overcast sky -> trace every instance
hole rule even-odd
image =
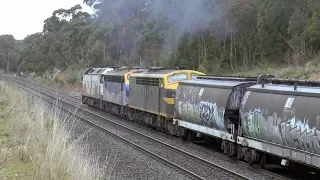
[[[43,25],[44,20],[51,16],[53,11],[62,8],[67,9],[72,7],[77,4],[81,5],[86,12],[92,12],[90,8],[86,5],[82,4],[83,0],[2,0],[0,7],[0,35],[5,34],[11,34],[17,39],[22,39],[29,34],[31,34],[42,31]]]

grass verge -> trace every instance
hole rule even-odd
[[[313,60],[308,62],[303,65],[295,66],[289,65],[291,66],[278,65],[264,64],[260,64],[249,70],[238,72],[240,73],[234,73],[230,75],[249,76],[257,76],[260,74],[273,74],[280,78],[288,78],[303,79],[316,80],[320,80],[320,55],[316,56]]]
[[[105,163],[99,163],[99,158],[91,152],[85,144],[81,142],[81,138],[74,140],[71,139],[72,127],[65,122],[78,121],[72,117],[65,115],[56,107],[52,108],[51,113],[46,112],[44,104],[38,99],[33,96],[6,83],[0,81],[0,179],[74,179],[78,180],[99,179],[111,179],[112,169],[115,164],[110,165]],[[108,157],[105,162],[109,162]]]

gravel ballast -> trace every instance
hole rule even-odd
[[[99,162],[101,166],[108,166],[107,170],[112,170],[111,179],[173,179],[177,180],[182,179],[189,179],[189,178],[180,173],[153,159],[148,156],[135,148],[131,147],[115,138],[110,136],[100,129],[94,128],[90,125],[80,120],[77,121],[69,119],[68,126],[73,129],[71,134],[72,140],[81,142],[79,147],[89,147],[91,154],[94,154],[94,156],[99,157]],[[53,105],[47,105],[47,110],[51,111]],[[106,172],[106,176],[108,176],[110,172]],[[61,118],[65,120],[65,117]],[[81,140],[79,141],[79,137]]]
[[[208,153],[208,150],[202,147],[192,144],[183,142],[178,138],[173,137],[144,126],[123,119],[106,113],[95,110],[92,108],[80,105],[81,106],[94,111],[96,113],[104,117],[109,118],[116,122],[129,127],[154,138],[198,156],[209,161],[213,162],[226,168],[248,177],[254,179],[273,179],[273,177],[266,173],[262,171],[254,170],[248,166],[245,165],[241,162],[237,162],[231,159],[226,158],[214,153]],[[100,118],[88,114],[83,112],[83,116],[87,117],[93,120],[97,123],[104,127],[108,127],[116,133],[137,143],[142,144],[150,149],[154,149],[154,151],[163,156],[166,156],[165,147],[161,148],[154,148],[154,144],[148,142],[148,140],[138,136],[131,132],[124,132],[124,130],[111,124]],[[100,144],[107,144],[105,146],[110,147],[114,149],[116,144],[122,144],[114,138],[109,137],[105,137],[101,138],[101,136],[107,136],[99,130],[94,130],[101,132],[90,137],[90,143],[95,142],[99,144],[99,147],[104,145]],[[199,168],[196,163],[186,161],[185,163],[190,164],[196,166],[193,167],[194,171],[203,175],[207,178],[212,177],[208,179],[223,179],[229,177],[222,173]],[[142,153],[132,148],[130,149],[137,151],[138,154],[130,153],[125,155],[134,156],[127,159],[133,160],[132,165],[137,166]],[[78,101],[79,105],[81,102],[72,98],[59,94],[60,99],[68,100],[74,102]],[[122,143],[123,147],[118,151],[124,153],[127,152],[123,149],[129,149],[126,144]],[[172,156],[175,157],[174,161],[182,161],[184,157],[180,156]],[[137,172],[144,172],[145,168],[139,168],[134,171],[136,173],[129,173],[132,174],[137,174]],[[155,166],[148,164],[146,168],[154,167],[158,167],[162,170],[164,165]],[[140,162],[149,162],[151,157],[145,156],[146,159]],[[163,176],[156,172],[158,178],[160,177],[163,178],[167,176]],[[125,166],[123,171],[132,171]],[[80,122],[85,125],[80,126],[89,126],[88,129],[90,129],[90,125]],[[169,170],[167,174],[173,174],[169,172],[172,169],[168,168]],[[125,165],[130,164],[130,163],[124,161]],[[120,176],[124,177],[128,178],[128,176]],[[138,159],[132,157],[139,157]],[[159,164],[157,161],[154,162]],[[108,140],[111,138],[112,140]],[[150,179],[149,177],[146,179]]]

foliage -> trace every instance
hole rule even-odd
[[[56,75],[58,76],[55,76],[54,81],[55,79],[56,83],[61,84],[63,84],[61,85],[65,84],[63,77],[60,76],[60,75]]]
[[[10,68],[10,65],[16,65],[17,63],[18,57],[18,53],[17,44],[20,42],[16,42],[15,38],[11,35],[1,35],[0,38],[0,66],[8,72],[14,68]]]
[[[27,37],[19,43],[18,54],[20,54],[18,67],[26,71],[34,71],[40,75],[47,70],[57,68],[64,70],[71,66],[76,66],[79,70],[91,66],[106,66],[111,65],[124,66],[139,66],[144,67],[153,66],[176,67],[199,70],[210,73],[221,73],[246,71],[262,64],[285,65],[304,65],[320,52],[320,3],[316,0],[299,1],[295,0],[204,0],[200,1],[188,0],[134,0],[130,1],[120,0],[84,0],[85,3],[93,7],[95,11],[93,15],[83,12],[80,4],[68,9],[61,9],[54,11],[52,15],[44,21],[43,32],[34,34]]]
[[[71,73],[70,73],[66,80],[67,83],[71,85],[74,85],[78,80],[79,79],[77,75],[75,75],[77,74],[73,72]]]

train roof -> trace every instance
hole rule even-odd
[[[204,79],[206,80],[198,79],[194,79],[190,80],[185,80],[180,82],[180,85],[187,85],[203,87],[212,87],[217,88],[230,89],[236,86],[243,84],[255,84],[255,82],[245,82],[239,81],[221,80],[212,80]]]
[[[89,67],[91,68],[87,68],[84,73],[84,74],[95,75],[102,75],[108,73],[108,72],[113,70],[117,68],[118,67],[111,67],[97,68]]]
[[[250,91],[278,94],[297,95],[317,97],[320,97],[320,81],[296,80],[298,79],[283,79],[267,78],[260,84],[259,84],[246,88]]]
[[[121,68],[115,69],[111,71],[107,72],[109,73],[104,74],[104,76],[123,76],[129,72],[134,71],[136,71],[136,73],[142,72],[147,70],[143,69],[137,68],[131,68],[123,67]]]
[[[295,90],[293,85],[279,84],[275,84],[267,83],[269,84],[265,84],[263,88],[261,84],[260,84],[249,87],[247,90],[255,92],[260,92],[278,94],[296,95],[309,96],[313,96],[320,97],[320,87],[301,86],[297,86]]]
[[[200,73],[200,72],[192,70],[185,70],[173,69],[157,68],[150,68],[142,72],[138,73],[134,73],[130,76],[139,77],[143,77],[158,78],[162,78],[167,75],[171,73],[189,72]]]
[[[268,78],[270,79],[275,78],[275,76],[271,74],[261,74],[258,76],[254,76],[256,77],[250,76],[237,76],[219,75],[200,75],[196,78],[198,79],[217,80],[234,81],[255,82],[261,83],[263,78],[264,79]]]
[[[200,75],[196,78],[199,79],[217,80],[234,81],[257,81],[258,77],[250,77],[234,76],[229,76],[213,75]]]

